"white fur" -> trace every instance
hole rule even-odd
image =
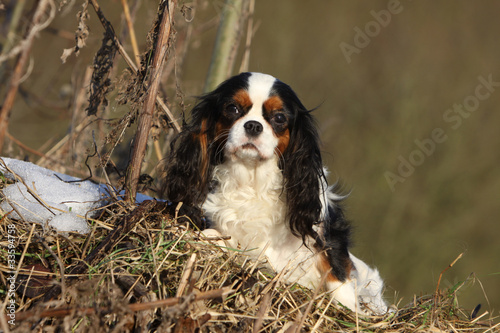
[[[301,239],[294,236],[290,231],[285,221],[286,209],[282,187],[282,174],[277,165],[277,157],[252,165],[238,160],[227,162],[216,167],[214,171],[214,178],[219,184],[216,190],[209,194],[203,206],[205,213],[211,222],[211,226],[223,235],[230,235],[229,246],[246,250],[249,255],[257,257],[263,249],[267,246],[265,253],[269,263],[276,271],[281,271],[292,261],[292,270],[285,276],[289,281],[298,282],[308,287],[313,288],[320,278],[320,274],[315,265],[314,257],[315,253],[303,245]]]
[[[269,96],[275,79],[271,76],[254,72],[249,78],[249,95],[253,104],[251,110],[236,122],[231,129],[224,151],[226,158],[225,163],[215,167],[212,178],[219,185],[208,196],[202,207],[211,222],[211,228],[203,233],[210,235],[228,235],[232,238],[227,242],[230,247],[246,250],[248,255],[257,258],[265,248],[264,254],[273,270],[280,272],[285,269],[284,276],[287,282],[297,282],[309,288],[317,288],[322,278],[318,265],[319,254],[315,253],[312,239],[306,240],[309,246],[304,246],[302,239],[292,234],[286,220],[286,206],[282,172],[278,167],[278,158],[274,151],[278,142],[270,126],[262,116],[262,105]],[[383,284],[377,270],[372,269],[354,256],[350,255],[355,268],[346,282],[328,282],[327,288],[332,291],[333,297],[339,302],[355,311],[361,312],[365,309],[369,312],[380,314],[386,312],[386,306],[382,298]],[[320,179],[322,185],[320,196],[323,207],[321,217],[326,217],[328,213],[327,207],[340,197],[327,188],[326,179]],[[249,120],[259,121],[263,126],[263,132],[256,137],[248,136],[243,126]]]
[[[356,291],[360,305],[368,311],[364,312],[371,312],[377,314],[382,314],[387,312],[387,306],[383,298],[383,282],[377,269],[372,268],[350,253],[350,257],[356,269],[351,276],[351,281],[356,280]]]

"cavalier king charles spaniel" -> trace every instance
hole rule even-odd
[[[335,187],[328,186],[320,152],[317,126],[313,117],[289,86],[269,75],[258,73],[242,73],[227,80],[212,92],[202,96],[192,111],[192,118],[172,144],[172,150],[165,167],[166,175],[162,189],[163,194],[171,201],[202,208],[209,227],[204,234],[230,236],[227,246],[248,250],[247,254],[256,258],[263,252],[269,265],[277,272],[283,272],[286,281],[310,288],[326,287],[337,302],[360,313],[381,315],[388,310],[382,296],[383,283],[377,270],[370,267],[349,252],[350,238],[350,224],[345,219],[339,203],[344,197],[334,193]]]

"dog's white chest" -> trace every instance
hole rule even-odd
[[[252,169],[241,163],[228,163],[218,166],[214,172],[214,178],[218,184],[215,190],[209,194],[203,205],[203,209],[211,224],[210,228],[217,230],[221,235],[230,235],[229,246],[233,248],[241,248],[247,254],[255,258],[261,255],[262,251],[269,264],[278,272],[288,268],[287,280],[299,281],[304,285],[311,287],[319,277],[313,258],[315,254],[308,248],[303,246],[302,239],[297,237],[292,234],[286,222],[286,205],[284,198],[282,174],[277,165],[276,160],[269,163],[264,163],[257,168]]]
[[[282,175],[274,160],[272,160],[255,167],[235,162],[228,162],[217,167],[214,171],[214,179],[218,185],[214,191],[208,195],[203,205],[203,210],[211,222],[211,227],[223,234],[232,236],[231,245],[239,245],[243,248],[252,248],[265,246],[269,242],[273,245],[280,240],[275,235],[284,233],[286,229],[285,221],[286,209],[283,199],[282,186]]]

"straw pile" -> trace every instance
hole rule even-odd
[[[19,332],[35,331],[90,332],[312,332],[409,332],[420,331],[475,332],[493,332],[499,328],[487,314],[472,314],[458,307],[457,292],[463,284],[428,296],[416,297],[413,302],[381,317],[363,317],[333,304],[327,292],[309,290],[296,285],[288,285],[266,267],[264,262],[248,260],[242,250],[223,249],[204,238],[184,213],[162,203],[148,201],[133,209],[117,204],[106,208],[99,220],[93,220],[93,231],[87,236],[76,234],[58,234],[41,226],[21,221],[13,221],[4,215],[0,229],[3,240],[7,239],[8,225],[14,224],[16,229],[16,323],[9,329]],[[1,277],[4,284],[10,272],[7,262],[6,245],[3,241],[0,256]]]

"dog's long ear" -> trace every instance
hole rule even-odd
[[[288,209],[288,218],[292,232],[304,240],[308,236],[317,237],[316,233],[313,228],[314,224],[319,223],[322,209],[327,209],[323,205],[321,197],[327,189],[323,188],[326,184],[321,157],[317,127],[314,119],[310,112],[306,109],[292,90],[283,83],[279,82],[283,86],[280,90],[280,94],[286,94],[283,99],[288,103],[287,107],[293,114],[293,118],[289,127],[290,133],[290,138],[288,146],[285,151],[280,165],[283,171]]]
[[[290,133],[290,139],[281,161],[281,166],[284,176],[290,228],[293,233],[305,241],[306,236],[311,236],[316,241],[315,246],[321,251],[325,251],[333,275],[340,281],[345,281],[352,267],[348,251],[350,235],[350,224],[344,217],[342,209],[336,202],[341,200],[341,197],[329,195],[326,179],[321,156],[317,125],[310,111],[306,109],[292,90],[281,89],[280,94],[286,93],[284,100],[289,103],[286,107],[293,112],[294,117],[289,127]],[[318,229],[319,235],[312,226],[323,223]]]
[[[212,94],[200,98],[200,102],[196,105],[192,111],[192,118],[190,122],[185,125],[181,133],[172,141],[170,154],[164,161],[163,182],[161,188],[161,195],[169,200],[195,206],[201,204],[208,193],[208,189],[214,164],[214,148],[212,144],[215,134],[216,112]]]

